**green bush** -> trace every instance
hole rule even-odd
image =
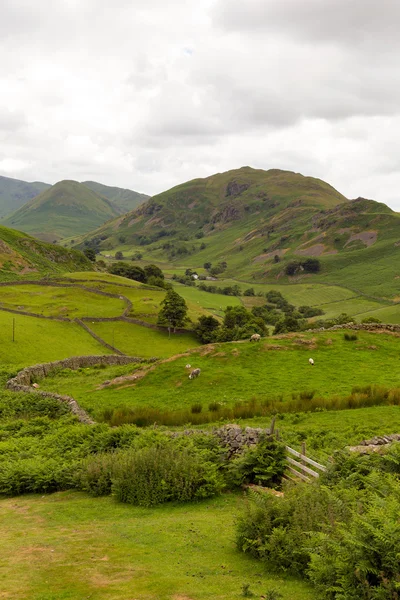
[[[345,341],[356,341],[358,338],[357,334],[347,333],[348,332],[344,333],[344,337],[343,335]]]
[[[183,502],[213,496],[220,492],[223,486],[221,477],[215,464],[205,460],[198,454],[185,449],[178,449],[169,444],[169,446],[159,447],[154,446],[137,451],[129,451],[118,455],[118,461],[115,467],[114,480],[112,488],[115,496],[119,501],[136,505],[148,507],[171,501]]]
[[[96,455],[85,460],[81,467],[77,477],[77,484],[79,488],[93,496],[98,497],[96,496],[110,495],[112,487],[112,479],[113,469],[116,459],[116,455],[113,453],[106,453]]]
[[[286,453],[284,444],[278,442],[271,438],[265,438],[258,443],[256,447],[247,449],[237,458],[232,460],[228,468],[228,480],[232,486],[238,486],[244,483],[253,483],[270,487],[276,487],[280,485],[284,471],[286,467]]]

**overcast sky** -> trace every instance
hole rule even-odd
[[[36,0],[0,0],[0,175],[27,180],[40,180],[53,183],[61,179],[92,180],[153,194],[188,180],[248,165],[261,169],[280,168],[322,178],[350,198],[361,196],[382,201],[400,212],[400,0]]]

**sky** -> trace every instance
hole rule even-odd
[[[260,169],[281,168],[324,179],[349,198],[364,197],[381,201],[400,212],[400,38],[398,32],[400,1],[394,0],[112,0],[0,0],[0,175],[26,180],[53,183],[63,179],[92,180],[153,195],[196,177],[203,177],[247,165]]]

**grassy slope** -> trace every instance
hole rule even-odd
[[[125,303],[117,298],[107,298],[106,302],[104,297],[79,288],[64,288],[30,285],[20,286],[1,287],[0,298],[0,307],[10,308],[16,310],[22,310],[46,316],[76,318],[91,316],[96,317],[111,317],[121,315],[125,307]]]
[[[129,189],[125,189],[117,187],[104,185],[97,182],[90,181],[86,181],[81,183],[97,194],[110,200],[121,214],[131,211],[134,209],[146,200],[150,198],[148,195],[136,192]]]
[[[271,338],[254,345],[247,342],[223,344],[202,348],[187,355],[159,365],[136,383],[126,382],[112,388],[96,389],[99,384],[114,377],[112,368],[104,372],[92,371],[83,376],[78,373],[71,373],[69,377],[56,377],[47,379],[43,384],[49,391],[58,389],[75,397],[85,408],[101,412],[104,408],[122,406],[149,406],[171,410],[190,407],[199,401],[206,408],[211,401],[217,401],[228,406],[240,401],[284,398],[290,400],[292,392],[315,390],[316,396],[329,397],[349,394],[355,385],[380,384],[389,387],[400,387],[400,379],[398,375],[398,338],[389,335],[360,332],[358,342],[345,342],[342,332],[327,332],[320,334],[305,334],[287,339]],[[202,369],[201,376],[193,381],[189,381],[185,367],[187,363]],[[314,358],[315,367],[308,365],[308,357]],[[124,373],[134,372],[131,367],[125,367]],[[106,333],[102,326],[97,332]],[[119,376],[122,370],[116,369]]]
[[[0,217],[3,217],[16,210],[32,198],[51,186],[48,184],[40,182],[26,182],[21,180],[0,176]]]
[[[299,214],[301,219],[306,220],[321,208],[331,208],[342,202],[346,202],[346,198],[327,184],[320,180],[287,171],[274,170],[264,171],[245,167],[237,170],[187,182],[152,198],[120,221],[109,224],[92,233],[89,237],[107,235],[108,239],[102,241],[103,249],[115,248],[122,233],[126,237],[128,245],[138,245],[139,236],[148,235],[153,236],[169,226],[168,240],[178,240],[183,235],[196,242],[195,234],[201,231],[212,244],[212,238],[218,237],[228,229],[235,232],[231,244],[242,233],[247,234],[254,228],[265,231],[270,229],[275,219],[285,211],[287,219]],[[221,243],[220,254],[229,248]]]
[[[82,253],[42,242],[22,232],[0,226],[0,280],[4,281],[17,279],[20,274],[31,279],[44,274],[68,272],[78,270],[92,269],[93,265]]]
[[[119,221],[107,224],[89,235],[88,239],[103,237],[100,247],[106,252],[120,250],[128,257],[140,249],[145,260],[174,263],[178,267],[188,266],[198,269],[206,262],[215,264],[224,259],[228,264],[227,275],[249,281],[294,282],[311,280],[347,286],[365,294],[391,299],[398,295],[400,223],[400,216],[384,205],[373,201],[361,199],[350,202],[324,182],[289,172],[273,170],[267,172],[244,168],[180,185],[155,197]],[[319,275],[301,275],[289,280],[283,271],[289,260],[303,260],[308,256],[317,256],[323,265]],[[233,182],[238,185],[249,185],[248,189],[229,195],[229,185]],[[163,247],[166,242],[175,245],[175,255]],[[151,244],[140,245],[140,236],[147,236]],[[189,254],[176,254],[178,247],[185,247]],[[280,256],[281,262],[274,263],[274,255]],[[368,235],[376,235],[376,239],[364,240]],[[120,243],[121,235],[127,240]],[[156,239],[159,234],[165,237]]]
[[[4,225],[25,231],[47,240],[52,240],[82,234],[97,227],[106,221],[116,216],[118,212],[109,200],[101,197],[85,186],[75,181],[61,181],[31,200],[3,221]]]
[[[243,584],[248,582],[258,598],[270,588],[280,589],[283,600],[312,600],[317,597],[306,583],[289,578],[268,574],[260,563],[237,551],[234,544],[234,519],[244,503],[240,496],[230,495],[200,503],[180,506],[169,505],[154,509],[145,509],[114,503],[111,498],[92,499],[81,493],[65,492],[42,497],[34,496],[0,501],[0,521],[4,549],[0,563],[0,578],[3,597],[15,600],[72,600],[87,598],[94,600],[230,600],[240,597]]]
[[[93,354],[98,355],[111,353],[76,324],[60,322],[12,314],[0,311],[0,354],[2,363],[20,367],[65,358],[72,356]],[[13,325],[13,319],[15,324],[15,342],[12,341]]]

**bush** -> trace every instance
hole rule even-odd
[[[202,404],[200,403],[196,403],[191,406],[191,413],[194,414],[198,414],[202,412]]]
[[[228,470],[229,472],[228,479],[232,485],[237,486],[247,483],[257,483],[255,484],[271,487],[276,487],[280,485],[283,473],[286,467],[286,455],[285,446],[271,438],[266,438],[258,443],[256,447],[245,450],[242,455],[232,461],[229,466]]]
[[[115,477],[113,485],[113,492],[119,501],[131,504],[148,507],[171,501],[183,502],[210,497],[219,493],[223,486],[221,478],[218,474],[216,465],[203,459],[198,453],[184,449],[178,449],[171,446],[158,447],[154,446],[137,451],[130,451],[120,455],[115,470]]]
[[[348,332],[344,333],[344,337],[343,335],[345,341],[356,341],[358,338],[357,334],[347,333]]]

